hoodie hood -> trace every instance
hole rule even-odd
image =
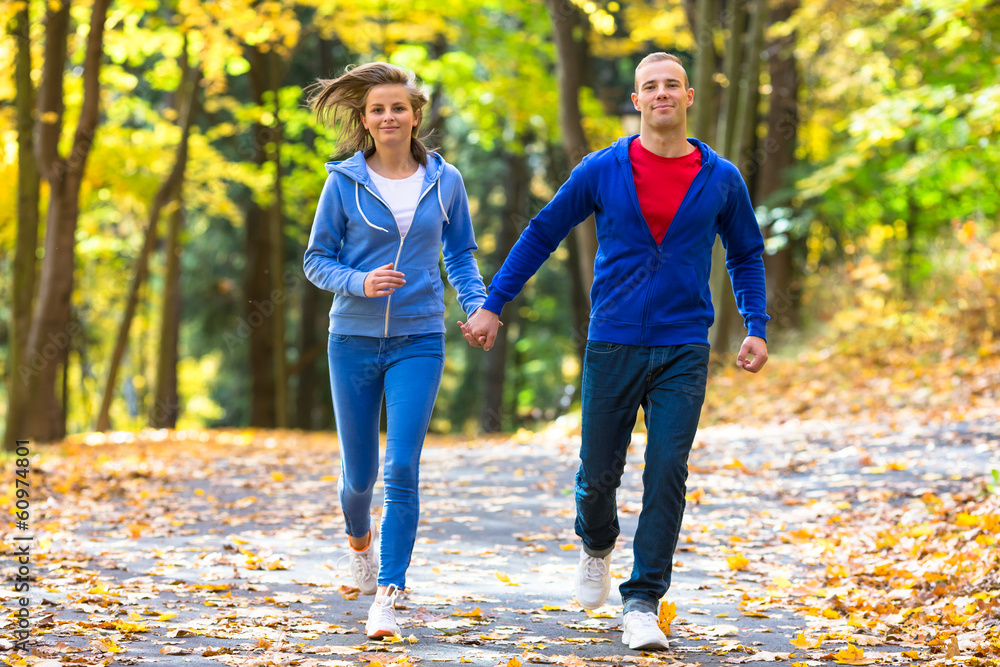
[[[358,151],[347,160],[326,162],[325,167],[328,174],[334,171],[341,173],[362,185],[371,185],[363,151]],[[425,180],[425,184],[433,183],[440,178],[444,170],[445,160],[435,152],[428,151]]]

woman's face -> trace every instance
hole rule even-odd
[[[374,87],[368,92],[362,123],[374,139],[377,149],[380,145],[388,147],[404,143],[409,146],[412,129],[419,123],[419,116],[413,112],[405,86],[398,84],[382,84]]]

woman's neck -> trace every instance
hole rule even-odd
[[[375,153],[366,160],[369,167],[376,173],[386,178],[395,179],[406,178],[413,175],[417,170],[419,165],[411,152],[408,144],[397,149],[383,146],[377,147]]]

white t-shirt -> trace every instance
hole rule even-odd
[[[401,237],[405,237],[411,225],[422,188],[426,170],[423,165],[418,165],[417,171],[412,175],[403,179],[392,179],[386,178],[376,173],[366,164],[369,176],[375,184],[378,191],[394,215]]]

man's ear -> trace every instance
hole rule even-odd
[[[641,110],[638,104],[638,97],[636,93],[632,93],[631,96],[631,100],[635,109],[638,111],[642,111]]]

